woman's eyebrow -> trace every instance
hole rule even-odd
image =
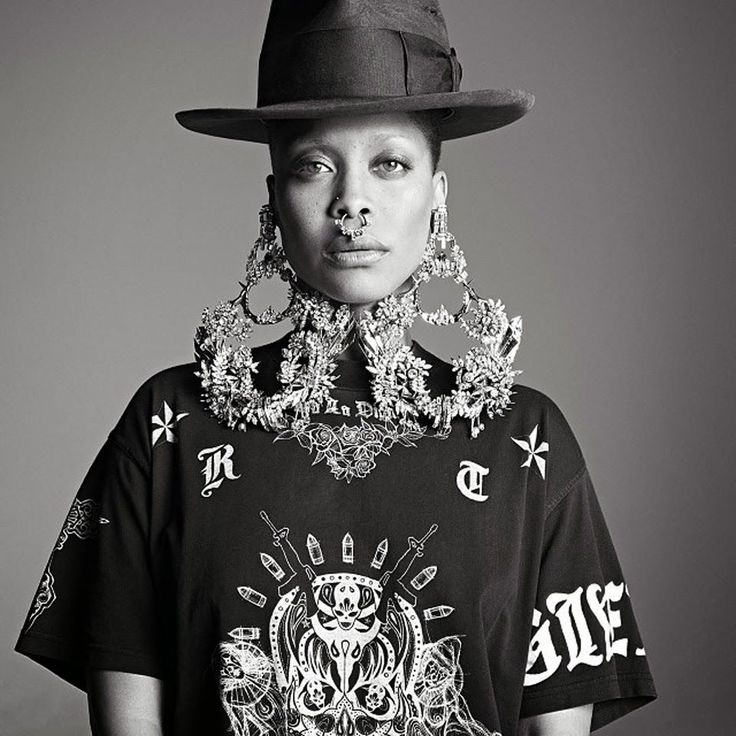
[[[302,146],[312,146],[330,148],[334,148],[336,145],[327,138],[317,136],[315,137],[307,137],[299,138],[295,137],[286,141],[287,146],[291,147]],[[399,132],[393,132],[387,133],[381,132],[377,132],[362,140],[370,143],[398,139],[409,142],[413,141],[412,136]]]
[[[382,143],[392,141],[399,141],[413,143],[414,139],[410,136],[402,133],[377,133],[369,138],[368,141],[371,142]]]
[[[331,150],[333,150],[333,146],[327,141],[321,138],[295,138],[287,142],[285,147],[288,153],[292,154],[303,149],[316,148]]]

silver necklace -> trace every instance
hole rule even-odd
[[[246,431],[249,424],[276,433],[276,440],[295,439],[314,456],[314,464],[325,462],[336,479],[348,481],[365,477],[375,468],[377,459],[397,444],[410,447],[427,434],[440,438],[448,436],[456,419],[469,419],[471,436],[476,437],[484,428],[483,419],[502,414],[510,404],[514,377],[521,372],[511,368],[521,335],[521,317],[508,321],[502,302],[478,298],[471,290],[469,302],[459,321],[468,335],[477,342],[464,357],[454,359],[455,388],[447,394],[433,395],[426,384],[431,366],[405,343],[406,332],[420,313],[415,287],[404,295],[391,295],[378,302],[374,309],[356,321],[349,307],[294,285],[294,304],[291,315],[294,327],[283,350],[277,374],[279,389],[270,395],[254,385],[258,367],[247,341],[254,327],[242,310],[242,296],[205,310],[195,336],[195,351],[204,404],[217,419],[233,430]],[[366,356],[372,402],[360,402],[357,413],[336,398],[337,359],[356,338]],[[353,419],[342,424],[315,420],[314,416],[331,414]]]

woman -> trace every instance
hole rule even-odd
[[[273,2],[261,56],[258,107],[250,110],[192,110],[176,116],[187,129],[218,136],[269,143],[272,167],[258,235],[238,298],[206,311],[196,334],[196,363],[168,369],[149,379],[133,397],[76,495],[16,648],[88,692],[93,732],[103,734],[544,734],[586,734],[656,697],[625,585],[579,446],[558,407],[539,391],[512,383],[522,320],[507,318],[501,302],[481,298],[470,285],[463,253],[448,230],[447,177],[437,166],[441,141],[498,128],[521,117],[533,104],[530,94],[507,90],[459,91],[460,68],[436,2]],[[410,340],[409,329],[416,320],[462,326],[474,345],[450,367]],[[289,290],[288,306],[257,311],[251,302],[255,286],[277,276]],[[450,278],[463,296],[459,308],[421,305],[427,281]],[[280,341],[251,350],[245,343],[253,324],[274,323],[289,316],[295,328]]]

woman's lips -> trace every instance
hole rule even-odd
[[[342,268],[361,267],[370,265],[380,260],[388,254],[388,248],[379,241],[369,236],[362,236],[354,240],[348,238],[344,236],[339,236],[333,240],[324,252],[325,258],[334,265]]]

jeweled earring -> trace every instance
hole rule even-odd
[[[283,248],[277,239],[274,211],[270,204],[261,207],[259,214],[260,228],[259,235],[247,259],[246,266],[245,283],[239,282],[243,290],[239,298],[245,315],[255,323],[261,325],[276,324],[290,315],[294,305],[294,291],[295,275],[289,265]],[[270,279],[277,275],[288,284],[288,305],[278,313],[270,304],[261,314],[253,312],[250,307],[250,291],[263,279]]]
[[[421,284],[428,282],[432,277],[450,278],[463,288],[462,306],[455,312],[450,312],[443,303],[436,309],[430,312],[420,311],[420,315],[427,323],[435,325],[448,325],[457,323],[463,315],[467,313],[475,294],[467,282],[467,265],[465,257],[454,237],[447,227],[447,208],[444,204],[432,209],[431,230],[422,263],[413,278],[418,291]]]

